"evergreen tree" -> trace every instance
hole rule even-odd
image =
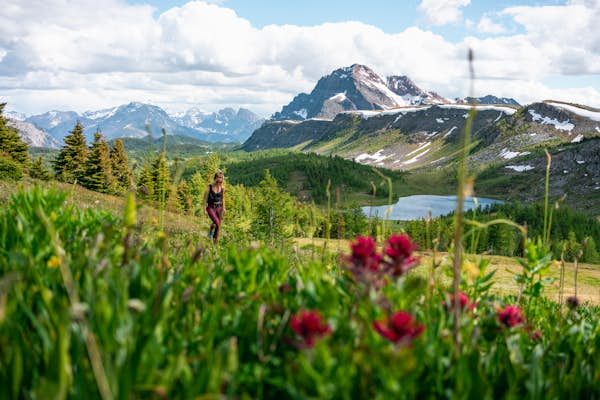
[[[29,163],[28,145],[21,140],[16,129],[7,125],[7,120],[4,118],[3,113],[6,103],[0,103],[0,154],[13,160],[22,166],[23,166]]]
[[[167,199],[169,194],[170,180],[170,175],[165,153],[161,152],[158,157],[154,162],[152,168],[152,181],[154,189],[154,194],[153,198],[158,201],[161,202]]]
[[[8,156],[0,155],[0,180],[12,180],[17,181],[22,179],[23,175],[21,167],[18,163]]]
[[[177,206],[186,212],[191,211],[193,203],[189,187],[185,180],[181,180],[181,181],[177,188],[177,201],[178,199]]]
[[[52,179],[52,174],[49,170],[45,168],[42,162],[42,158],[40,155],[36,161],[32,163],[29,169],[29,175],[33,178],[42,180],[47,181]]]
[[[124,148],[122,138],[117,138],[110,152],[110,157],[113,175],[117,182],[118,187],[120,191],[126,191],[130,187],[132,175],[127,154]]]
[[[295,224],[294,217],[294,202],[292,196],[278,187],[277,182],[271,175],[268,169],[265,172],[265,179],[261,181],[256,200],[256,217],[254,221],[255,234],[269,240],[272,244],[277,240],[288,238],[292,236]]]
[[[155,189],[154,185],[153,176],[152,165],[148,162],[146,162],[143,167],[140,173],[138,178],[137,189],[141,197],[148,198],[154,198]]]
[[[60,151],[53,164],[53,166],[57,179],[66,182],[71,183],[75,181],[81,181],[85,174],[86,168],[87,150],[88,152],[86,141],[84,136],[83,127],[79,121],[78,121],[69,135],[64,138],[65,145]]]
[[[582,261],[584,261],[588,263],[596,263],[600,262],[600,256],[597,250],[595,241],[594,241],[593,237],[588,237],[588,240],[583,252],[582,259]]]
[[[112,173],[112,169],[110,155],[110,149],[107,142],[98,131],[94,135],[94,141],[89,149],[89,155],[85,164],[85,174],[82,179],[82,185],[86,188],[100,192],[109,193],[115,192],[116,186],[116,181]]]

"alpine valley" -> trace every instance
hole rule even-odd
[[[263,124],[243,145],[243,149],[250,151],[275,148],[284,148],[327,155],[336,155],[364,164],[395,170],[404,170],[411,194],[437,187],[440,192],[451,187],[460,147],[459,140],[472,104],[476,111],[473,122],[470,164],[475,180],[475,195],[496,197],[505,200],[538,201],[543,198],[547,160],[545,149],[551,155],[550,178],[550,194],[554,199],[566,194],[564,201],[571,207],[600,215],[600,110],[583,105],[548,100],[521,106],[514,99],[491,96],[449,100],[434,92],[421,89],[405,76],[381,77],[365,65],[355,65],[339,69],[320,79],[310,94],[301,93]]]

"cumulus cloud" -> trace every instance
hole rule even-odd
[[[469,5],[471,0],[422,0],[418,7],[418,11],[422,13],[428,22],[434,25],[444,25],[449,23],[458,22],[462,17],[462,13],[461,8]]]
[[[493,22],[491,18],[487,16],[482,16],[477,26],[477,30],[484,33],[497,34],[504,33],[506,30],[503,25]]]
[[[230,106],[245,106],[266,116],[278,110],[300,92],[309,92],[320,77],[337,68],[355,63],[366,64],[382,75],[406,74],[425,89],[434,90],[449,98],[468,96],[467,48],[475,50],[476,86],[482,93],[513,97],[522,102],[554,97],[600,106],[600,95],[597,88],[552,90],[539,83],[546,75],[597,73],[600,67],[600,38],[593,25],[599,11],[582,0],[556,7],[514,7],[504,10],[501,16],[512,18],[524,27],[524,34],[486,38],[469,37],[459,42],[452,42],[427,30],[411,26],[400,33],[389,34],[376,27],[360,22],[327,23],[315,26],[273,25],[258,28],[223,5],[194,1],[155,16],[153,7],[127,4],[120,0],[105,0],[100,8],[94,0],[85,0],[69,3],[59,0],[35,0],[25,7],[20,0],[10,0],[0,11],[0,101],[9,101],[9,108],[30,113],[59,108],[81,111],[136,101],[158,104],[172,110],[181,110],[194,106],[209,110]],[[460,8],[469,4],[468,0],[442,2],[453,6],[444,10],[441,2],[423,1],[419,7],[431,11],[436,9],[447,18],[460,18]],[[490,30],[499,28],[483,20],[478,23]],[[578,23],[565,25],[565,17]]]

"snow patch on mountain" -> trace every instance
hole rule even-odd
[[[383,149],[378,150],[375,154],[373,154],[363,153],[356,157],[355,160],[357,162],[363,163],[381,162],[386,159],[390,157],[389,155],[385,156],[381,153],[383,153]],[[373,160],[371,161],[365,161],[367,160]]]
[[[338,93],[333,96],[328,99],[336,101],[341,102],[347,99],[345,90],[344,92]]]
[[[505,168],[513,170],[517,172],[520,172],[532,170],[534,169],[534,167],[530,165],[507,165],[509,166],[505,166]]]
[[[443,138],[445,138],[451,134],[452,134],[452,132],[456,129],[458,128],[455,126],[454,126],[445,134],[444,134]]]
[[[508,106],[496,105],[474,105],[448,104],[443,104],[438,106],[444,108],[458,109],[469,110],[474,107],[478,111],[494,110],[503,112],[508,115],[513,115],[517,110],[516,108]],[[468,114],[465,114],[465,118],[468,117]]]
[[[420,159],[419,158],[428,153],[431,149],[432,148],[427,148],[426,150],[416,155],[412,158],[408,160],[402,162],[402,165],[408,165],[416,162]],[[432,144],[430,142],[426,142],[426,145]],[[426,146],[423,146],[420,148],[424,148]],[[414,153],[414,150],[412,153],[408,153],[410,154]]]
[[[576,105],[565,104],[557,102],[547,101],[545,103],[552,105],[552,106],[566,110],[583,117],[596,121],[600,122],[600,111],[594,111],[575,106]]]
[[[505,159],[511,159],[519,156],[531,154],[529,151],[521,152],[517,152],[511,151],[507,148],[503,148],[499,154],[499,156]]]
[[[572,141],[571,139],[571,143],[576,143],[581,142],[584,138],[585,137],[581,134],[578,134]]]
[[[570,132],[575,126],[574,124],[570,123],[568,119],[562,122],[557,120],[553,118],[545,117],[535,112],[535,111],[531,109],[527,111],[531,114],[533,120],[542,124],[548,124],[553,125],[556,129]]]

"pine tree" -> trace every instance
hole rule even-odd
[[[582,258],[582,262],[583,261],[590,263],[596,263],[600,262],[600,256],[596,247],[596,244],[593,238],[594,237],[588,237],[588,240],[583,252]]]
[[[179,208],[187,212],[191,210],[193,202],[188,184],[185,180],[181,180],[181,181],[177,188],[177,196],[178,202],[177,204]]]
[[[110,155],[110,149],[106,140],[102,137],[101,133],[97,132],[94,135],[94,141],[89,149],[89,155],[85,164],[85,174],[82,178],[82,185],[87,188],[93,190],[106,193],[111,193],[115,192],[116,186],[116,181],[112,174],[112,169]]]
[[[87,154],[87,146],[83,131],[83,125],[78,121],[69,135],[64,138],[65,146],[63,146],[53,164],[53,166],[57,179],[66,182],[71,183],[76,180],[81,181],[85,173]]]
[[[158,157],[154,162],[152,166],[152,181],[154,188],[154,194],[153,198],[158,201],[161,202],[165,201],[168,197],[169,193],[170,181],[170,174],[167,162],[165,153],[161,152]]]
[[[154,198],[154,186],[152,169],[152,165],[147,161],[142,168],[139,174],[137,181],[137,189],[140,196],[144,198]]]
[[[42,158],[40,155],[36,161],[32,163],[29,169],[29,175],[33,178],[42,180],[47,181],[52,179],[52,174],[49,170],[45,168],[42,162]]]
[[[22,166],[28,165],[29,161],[28,147],[26,143],[21,140],[16,129],[7,125],[7,120],[4,118],[3,113],[6,103],[0,103],[0,154],[13,160]]]
[[[116,179],[119,191],[126,191],[131,185],[132,172],[129,166],[129,160],[124,148],[122,138],[117,138],[110,152],[110,156],[113,175]]]

